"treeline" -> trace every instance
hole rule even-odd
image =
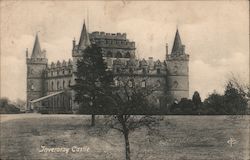
[[[26,103],[20,100],[17,100],[17,102],[12,102],[7,98],[0,98],[0,114],[14,114],[22,112],[20,111],[20,107],[21,109],[25,104]]]
[[[188,99],[184,98],[178,103],[175,103],[171,105],[168,111],[169,114],[179,114],[186,115],[184,114],[199,115],[240,115],[247,114],[249,113],[248,102],[250,96],[249,87],[245,87],[241,85],[240,84],[235,78],[231,78],[226,85],[225,89],[224,94],[220,94],[215,92],[211,94],[202,102],[200,96],[198,92],[194,92],[192,99]]]

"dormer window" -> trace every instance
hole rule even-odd
[[[122,54],[118,51],[116,54],[116,58],[122,58]]]
[[[130,53],[128,51],[125,55],[125,58],[130,58]]]

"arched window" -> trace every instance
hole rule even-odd
[[[122,58],[122,54],[118,51],[116,54],[116,58]]]
[[[178,87],[178,83],[179,82],[175,81],[173,83],[173,88],[177,88]]]
[[[113,56],[111,51],[108,51],[107,56],[108,57],[112,57]]]
[[[130,58],[131,57],[129,52],[126,52],[125,57],[126,58]]]

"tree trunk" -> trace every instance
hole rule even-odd
[[[130,160],[130,147],[128,135],[128,132],[126,132],[124,133],[125,143],[125,148],[126,156],[126,160]]]
[[[92,114],[91,121],[91,126],[95,126],[95,115]]]

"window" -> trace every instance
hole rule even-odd
[[[34,85],[35,84],[31,83],[31,90],[34,90]]]
[[[174,81],[173,86],[173,88],[177,88],[178,86],[178,82],[176,81]]]
[[[65,81],[63,79],[63,90],[65,87]]]
[[[116,58],[122,58],[122,54],[118,51],[116,55]]]
[[[112,57],[112,53],[113,52],[109,51],[108,50],[107,57]]]
[[[64,69],[63,69],[62,73],[64,76],[65,73]]]
[[[116,79],[114,81],[115,86],[118,86],[119,85],[119,81],[120,80]]]
[[[144,88],[146,87],[146,81],[144,79],[141,83],[141,87]]]
[[[59,81],[57,81],[57,89],[59,89],[60,85],[59,86]]]
[[[116,73],[120,73],[120,68],[116,68]]]
[[[156,86],[159,87],[161,86],[161,82],[158,80],[157,79]]]
[[[71,70],[69,70],[69,74],[71,74]]]
[[[128,51],[125,55],[125,58],[130,58],[130,53]]]
[[[157,68],[157,74],[160,74],[161,72],[160,68]]]
[[[142,72],[144,73],[142,74],[146,74],[146,68],[143,68]]]
[[[71,80],[69,80],[68,84],[69,88],[71,84]]]
[[[59,70],[57,70],[57,75],[59,75]]]
[[[51,76],[53,76],[53,71],[51,71]]]
[[[132,74],[133,72],[133,68],[129,68],[129,73]]]
[[[131,89],[132,88],[134,84],[132,80],[130,80],[128,81],[128,85]]]
[[[53,92],[54,86],[54,84],[52,80],[51,85],[51,89]]]

